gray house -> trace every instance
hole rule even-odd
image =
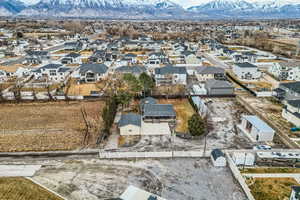
[[[157,122],[155,121],[164,122],[162,121],[169,122],[174,122],[176,119],[176,113],[173,107],[173,105],[169,104],[144,104],[142,112],[142,117],[145,122]]]
[[[155,78],[156,84],[157,86],[166,85],[177,84],[186,85],[187,83],[187,71],[185,67],[176,67],[170,65],[160,68],[156,68],[155,71]]]
[[[279,100],[284,100],[288,101],[289,100],[299,100],[300,98],[300,81],[296,82],[284,83],[280,83],[279,88],[278,88],[275,90],[277,94],[277,98],[281,99]]]
[[[206,80],[205,87],[207,91],[208,95],[234,95],[234,88],[232,84],[227,81],[218,80],[212,79]]]
[[[108,69],[109,68],[105,65],[103,64],[82,64],[79,69],[80,81],[83,82],[87,82],[85,83],[91,82],[95,82],[99,81],[106,76]]]

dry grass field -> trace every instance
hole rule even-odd
[[[256,179],[251,179],[247,180],[247,183],[253,195],[256,200],[288,200],[291,192],[291,186],[298,185],[297,181],[291,178],[254,178]]]
[[[159,100],[159,103],[164,104],[172,104],[174,107],[177,117],[177,121],[176,130],[177,132],[186,133],[188,130],[188,121],[189,119],[195,112],[193,108],[187,99],[177,100],[179,99],[173,100],[174,99],[170,100],[163,99]]]
[[[256,173],[254,174],[259,173],[300,173],[300,168],[287,168],[285,167],[281,168],[277,167],[273,167],[267,168],[262,167],[258,168],[246,168],[242,170],[241,169],[241,173]]]
[[[91,91],[99,91],[105,88],[105,84],[104,82],[94,83],[78,84],[73,80],[68,90],[68,95],[73,96],[89,96],[91,93]]]
[[[73,150],[84,146],[83,141],[85,130],[85,124],[81,112],[81,108],[85,108],[87,115],[87,120],[91,123],[90,135],[89,139],[84,141],[87,142],[87,140],[92,148],[97,138],[98,131],[101,125],[101,112],[105,102],[72,102],[68,103],[62,102],[55,102],[53,103],[39,103],[17,104],[4,104],[0,105],[1,114],[0,121],[0,152],[32,151],[65,150]]]
[[[45,189],[39,186],[27,179],[23,178],[0,178],[0,199],[3,200],[63,200],[59,197],[58,197]]]

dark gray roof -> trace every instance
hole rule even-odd
[[[225,70],[223,68],[215,67],[201,67],[197,68],[198,75],[199,74],[221,74],[219,73],[225,74]]]
[[[227,81],[218,80],[212,79],[208,79],[210,80],[207,80],[205,84],[207,88],[233,88],[232,84]]]
[[[187,74],[187,71],[185,67],[176,67],[169,65],[161,68],[156,68],[155,70],[155,74],[165,75],[166,74]]]
[[[212,156],[214,160],[215,160],[220,157],[225,157],[224,153],[219,149],[214,149],[211,153]]]
[[[72,52],[72,53],[69,54],[64,57],[69,57],[76,58],[82,55],[80,55],[80,54]]]
[[[235,63],[235,65],[241,68],[257,68],[257,66],[252,64],[248,62],[244,62],[246,63]]]
[[[48,64],[39,68],[42,69],[56,69],[62,67],[62,65],[60,64]]]
[[[169,104],[145,104],[144,107],[144,116],[155,117],[165,116],[166,117],[176,117],[176,113],[173,107],[173,105]]]
[[[66,67],[62,67],[60,68],[59,68],[58,72],[66,72],[70,70],[71,69]]]
[[[300,100],[290,100],[286,102],[288,103],[288,104],[294,107],[299,108],[300,108]]]
[[[136,54],[128,53],[130,54],[125,54],[124,57],[127,57],[130,58],[128,57],[133,58],[138,56]]]
[[[33,55],[36,56],[44,56],[48,54],[48,51],[34,51],[30,50],[26,52],[28,54],[26,55],[33,56]]]
[[[300,186],[291,186],[292,190],[294,190],[296,192],[300,192]]]
[[[141,127],[141,115],[140,115],[133,113],[130,113],[126,114],[122,114],[121,118],[118,124],[119,126],[120,127],[128,125],[135,125]]]
[[[286,83],[280,83],[280,86],[287,88],[290,90],[291,90],[297,93],[300,93],[300,81],[296,82]]]
[[[81,73],[86,73],[87,71],[91,71],[95,73],[102,74],[107,73],[105,72],[109,69],[108,68],[106,65],[102,64],[82,64],[80,67],[80,73],[83,74]]]
[[[147,71],[145,67],[143,66],[122,66],[115,69],[116,72],[124,73],[127,73],[140,74]]]

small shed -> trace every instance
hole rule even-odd
[[[120,120],[118,124],[119,130],[121,136],[125,136],[140,135],[141,133],[141,115],[140,115],[133,113],[127,113],[129,114],[124,114],[122,115]]]
[[[251,141],[262,142],[273,141],[273,139],[275,132],[269,125],[255,115],[245,115],[243,116],[242,117],[242,122],[238,127],[251,139],[253,140]]]
[[[225,167],[226,165],[226,161],[225,154],[219,149],[214,149],[211,153],[211,158],[212,162],[215,167]]]
[[[148,192],[136,187],[131,185],[126,190],[120,197],[121,200],[167,200],[163,198],[154,194]]]
[[[232,156],[232,158],[233,162],[237,165],[252,166],[254,165],[255,161],[255,155],[252,153],[246,153],[234,152]]]

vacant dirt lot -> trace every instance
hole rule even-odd
[[[105,83],[103,82],[95,83],[77,84],[75,80],[71,80],[69,89],[68,90],[68,95],[73,96],[90,96],[92,91],[102,91],[104,89],[105,85]]]
[[[177,100],[179,99],[173,100],[174,99],[170,100],[163,99],[159,100],[159,103],[164,104],[172,104],[174,107],[177,117],[177,123],[176,130],[177,132],[186,133],[188,130],[188,121],[189,119],[195,112],[193,108],[187,99]]]
[[[68,103],[62,102],[54,102],[52,103],[39,103],[17,104],[4,104],[0,105],[1,113],[0,121],[0,151],[35,151],[58,150],[70,150],[82,147],[85,130],[85,124],[81,112],[81,108],[84,108],[87,114],[87,119],[91,126],[90,131],[89,139],[84,141],[90,144],[94,144],[99,129],[101,125],[101,112],[105,102],[72,102]]]
[[[32,199],[40,200],[44,199],[51,200],[62,200],[62,199],[53,194],[41,187],[35,184],[29,180],[24,178],[0,178],[0,199],[5,200],[34,200]]]
[[[236,200],[242,200],[246,199],[240,188],[234,180],[228,168],[217,168],[213,167],[208,159],[186,159],[140,160],[136,161],[98,160],[78,160],[53,163],[44,167],[32,178],[69,199],[76,200],[100,200],[118,198],[129,185],[133,185],[171,200],[213,200],[217,199]]]

